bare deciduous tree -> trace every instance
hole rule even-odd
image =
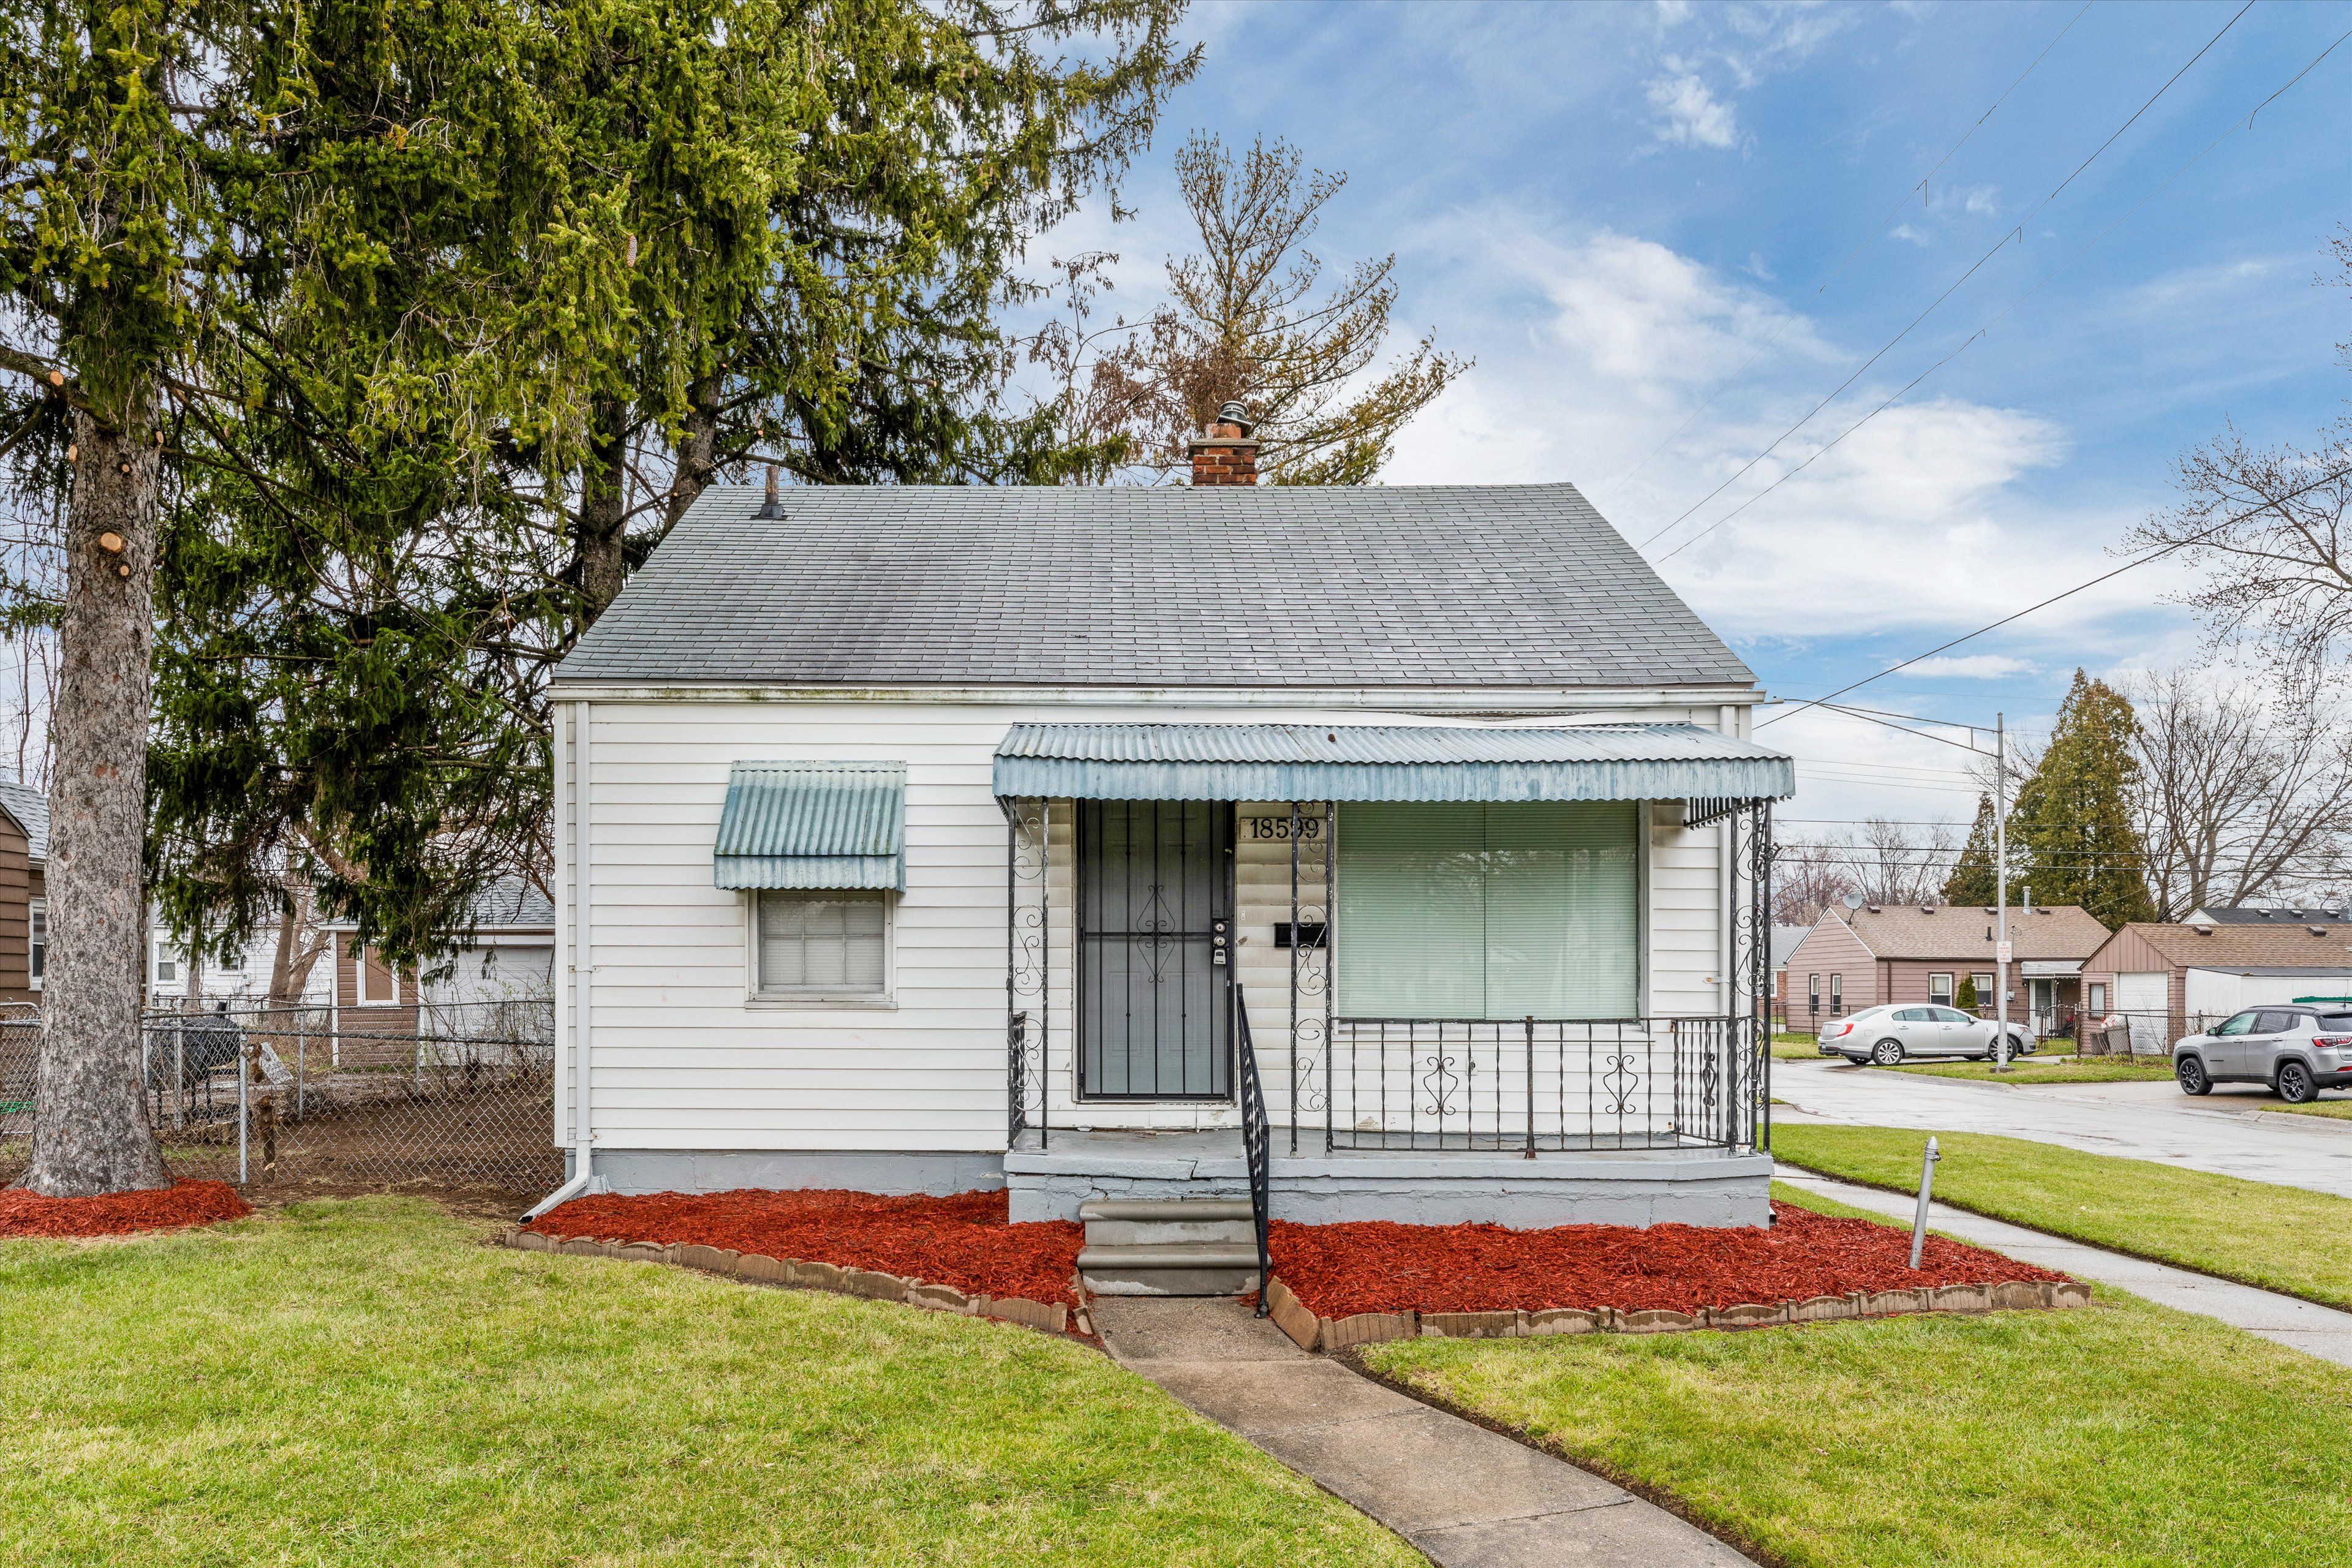
[[[2177,466],[2182,503],[2147,521],[2126,537],[2130,548],[2176,551],[2208,572],[2202,584],[2184,596],[2221,643],[2249,643],[2282,664],[2298,681],[2316,679],[2352,653],[2352,419],[2338,419],[2310,448],[2252,447],[2232,427],[2213,442],[2185,456]],[[2352,289],[2352,227],[2345,227],[2329,241],[2336,273],[2326,280]],[[2352,366],[2352,340],[2338,345],[2347,366]]]
[[[1953,827],[1940,824],[1916,831],[1913,826],[1874,817],[1865,820],[1858,830],[1847,836],[1840,858],[1855,889],[1868,902],[1882,904],[1932,904],[1940,902],[1940,889],[1958,853]]]
[[[2352,875],[2352,743],[2340,711],[2307,682],[2271,695],[2236,687],[2217,688],[2190,671],[2143,676],[2131,689],[2140,725],[2137,744],[2141,764],[2132,803],[2149,857],[2147,880],[2161,920],[2177,921],[2201,905],[2227,907],[2271,897],[2315,895]]]

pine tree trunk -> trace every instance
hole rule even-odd
[[[624,460],[624,405],[609,400],[598,405],[589,454],[584,464],[578,521],[582,594],[584,600],[583,627],[593,624],[617,595],[625,581],[625,477]]]
[[[171,1182],[142,1107],[140,994],[145,966],[142,865],[159,455],[142,407],[119,428],[108,428],[85,411],[74,418],[78,456],[66,525],[67,592],[60,634],[47,888],[49,938],[32,1155],[25,1186],[45,1195],[71,1196],[167,1186]]]

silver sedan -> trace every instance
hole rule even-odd
[[[1955,1057],[1990,1059],[1993,1055],[1999,1025],[1949,1006],[1914,1004],[1878,1005],[1828,1023],[1822,1027],[1818,1047],[1821,1055],[1843,1057],[1857,1064],[1896,1065],[1912,1057]],[[2011,1024],[2009,1053],[2012,1058],[2032,1054],[2034,1047],[2032,1034],[2021,1024]]]

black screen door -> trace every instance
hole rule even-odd
[[[1077,901],[1080,1094],[1090,1099],[1223,1100],[1231,1098],[1228,1009],[1229,949],[1214,940],[1231,928],[1232,807],[1223,802],[1082,801],[1078,803]]]

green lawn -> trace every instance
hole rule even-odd
[[[1419,1563],[1402,1542],[1084,1345],[997,1324],[824,1295],[751,1288],[667,1268],[483,1247],[483,1230],[415,1200],[307,1204],[215,1230],[97,1243],[0,1242],[0,1556],[12,1564],[84,1563]]]
[[[2323,1098],[2302,1105],[2291,1105],[2282,1101],[2263,1103],[2257,1108],[2263,1110],[2310,1115],[2328,1118],[2352,1120],[2352,1098]]]
[[[1975,1133],[1937,1132],[1941,1155],[1933,1187],[1937,1199],[2005,1220],[2338,1306],[2352,1307],[2352,1200],[2152,1163],[2088,1154],[2046,1143]],[[1806,1170],[1914,1194],[1926,1132],[1875,1128],[1779,1123],[1772,1130],[1773,1153]]]
[[[1818,1056],[1816,1035],[1809,1031],[1803,1032],[1777,1032],[1771,1037],[1770,1054],[1775,1059],[1803,1059]]]
[[[1418,1339],[1365,1347],[1369,1365],[1534,1436],[1576,1460],[1675,1494],[1701,1522],[1761,1547],[1792,1568],[2075,1568],[2079,1565],[2290,1565],[2352,1563],[2352,1502],[2340,1459],[2352,1398],[2352,1373],[2214,1323],[2102,1290],[2093,1309],[1969,1316],[1935,1315],[1738,1332],[1490,1341]]]
[[[1930,1062],[1906,1065],[1891,1070],[1925,1075],[2017,1084],[2096,1083],[2125,1081],[2170,1081],[2174,1076],[2169,1062],[2105,1058],[2050,1059],[2038,1056],[2013,1061],[2008,1072],[1995,1073],[1989,1063],[1965,1061]]]

